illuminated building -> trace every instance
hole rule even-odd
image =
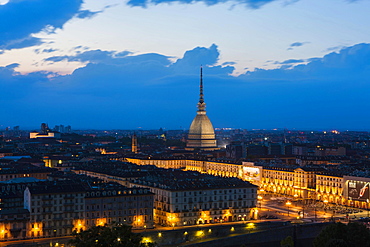
[[[94,226],[116,223],[123,223],[131,226],[135,229],[140,229],[153,228],[153,194],[149,189],[141,188],[130,188],[111,183],[107,184],[98,180],[87,182],[67,180],[62,180],[58,181],[48,181],[30,185],[25,188],[24,195],[23,208],[16,208],[13,210],[6,208],[6,214],[0,212],[0,240],[6,238],[10,239],[19,238],[34,238],[68,236],[74,231],[80,232]],[[13,220],[13,216],[19,213],[27,214],[22,221],[25,224],[20,227]],[[15,231],[14,233],[1,236],[1,228]],[[5,217],[8,213],[11,216],[7,222]],[[0,205],[3,199],[4,198],[0,198]]]
[[[188,171],[197,171],[201,173],[206,173],[212,175],[226,177],[233,177],[242,178],[243,166],[238,164],[225,163],[221,162],[209,161],[196,160],[184,159],[146,159],[130,158],[126,158],[123,160],[139,165],[153,165],[159,168],[172,169],[184,169]]]
[[[132,137],[132,141],[131,152],[136,154],[138,152],[138,148],[137,137],[135,133]]]
[[[57,131],[53,132],[51,131],[46,123],[42,123],[41,125],[40,132],[35,132],[37,131],[30,132],[30,136],[29,134],[30,139],[41,138],[60,138],[61,136],[62,135],[58,132]]]
[[[116,223],[122,223],[133,226],[133,229],[138,229],[153,228],[153,194],[148,189],[136,188],[129,188],[121,186],[111,187],[111,186],[98,189],[95,185],[96,189],[91,189],[86,192],[85,203],[85,211],[86,227]]]
[[[27,238],[40,237],[50,237],[71,235],[72,232],[75,227],[74,224],[77,219],[84,219],[84,204],[85,190],[82,185],[71,181],[59,181],[56,183],[39,184],[34,186],[27,187],[24,192],[24,208],[29,210],[30,214],[30,220],[28,225]]]
[[[27,234],[29,230],[28,223],[29,223],[30,215],[29,211],[25,209],[8,209],[6,210],[2,210],[0,216],[0,240],[17,240],[26,238]]]
[[[187,141],[186,150],[199,150],[212,151],[218,149],[213,126],[211,122],[206,114],[206,105],[204,101],[203,94],[203,88],[202,67],[200,73],[200,98],[197,106],[198,108],[197,115],[193,120],[190,127]]]
[[[257,199],[257,186],[245,181],[235,178],[223,178],[192,172],[187,172],[176,170],[169,170],[159,169],[156,173],[144,178],[141,178],[131,182],[131,186],[135,186],[149,188],[155,194],[154,205],[154,222],[161,225],[176,227],[174,226],[192,225],[204,223],[210,223],[236,221],[247,220],[254,217],[252,208],[256,207]]]
[[[288,168],[268,167],[263,167],[263,171],[261,187],[264,191],[269,192],[286,195],[292,196],[297,195],[298,198],[311,198],[316,190],[316,177],[317,169],[301,168],[292,169]]]
[[[343,187],[344,183],[344,179],[343,176],[334,174],[323,173],[319,174],[316,174],[316,194],[314,198],[312,198],[321,201],[326,201],[330,203],[341,204],[345,204],[346,200],[343,196],[344,189]]]
[[[41,138],[61,138],[61,134],[58,132],[50,132],[44,133],[34,132],[30,132],[30,139]]]
[[[133,163],[137,165],[153,165],[159,168],[163,168],[168,169],[170,168],[175,169],[180,169],[185,168],[188,161],[189,160],[179,159],[148,159],[128,158],[124,158],[123,160],[127,162]]]
[[[99,166],[89,165],[79,167],[75,172],[79,174],[85,174],[90,176],[97,177],[105,181],[113,181],[133,187],[141,187],[148,188],[155,194],[154,201],[154,223],[172,226],[173,223],[177,226],[185,224],[193,224],[209,222],[233,221],[250,219],[251,208],[255,207],[257,198],[257,186],[237,178],[231,178],[207,175],[191,171],[185,171],[152,167],[148,166],[143,169],[131,163],[114,163],[119,166],[119,170],[115,170],[114,165],[103,164]],[[226,175],[239,176],[238,170],[241,165],[227,166],[224,163],[224,168],[230,168],[237,169],[222,172]],[[122,170],[130,170],[130,172],[122,172]]]

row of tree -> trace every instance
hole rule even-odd
[[[154,243],[147,243],[142,241],[142,237],[140,234],[136,234],[132,232],[132,228],[133,227],[121,224],[117,224],[112,226],[95,226],[88,229],[89,230],[78,232],[80,233],[74,232],[73,234],[74,238],[69,243],[70,246],[81,247],[153,247],[157,245]]]

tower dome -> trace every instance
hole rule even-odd
[[[200,75],[200,97],[199,101],[197,105],[198,109],[197,114],[193,120],[190,126],[187,143],[186,150],[201,150],[210,151],[218,149],[213,126],[210,120],[206,114],[205,108],[206,106],[203,96],[203,87],[202,70],[201,66]]]

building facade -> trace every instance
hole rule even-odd
[[[85,198],[85,224],[87,228],[98,225],[111,224],[115,222],[130,225],[135,229],[153,228],[153,194],[148,189],[130,188],[107,188],[103,190],[95,189],[87,190]]]
[[[84,187],[79,184],[71,183],[57,183],[55,184],[46,184],[27,187],[24,192],[24,208],[30,212],[30,220],[27,229],[28,229],[26,237],[30,238],[45,237],[53,237],[71,235],[74,229],[85,229],[82,225],[84,217],[84,204],[85,191]]]
[[[257,191],[258,187],[242,180],[234,178],[220,178],[204,175],[192,182],[188,182],[194,179],[191,172],[187,172],[187,175],[174,175],[176,185],[171,181],[164,179],[161,174],[155,180],[138,180],[131,183],[132,186],[149,188],[155,194],[154,205],[154,221],[158,224],[165,226],[173,226],[193,225],[205,223],[215,223],[248,220],[257,218],[258,211],[256,207],[257,201]]]

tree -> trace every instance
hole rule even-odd
[[[92,227],[85,231],[81,231],[80,233],[75,232],[73,233],[74,239],[70,240],[69,243],[71,246],[80,247],[123,247],[127,246],[134,247],[153,247],[156,245],[153,243],[142,243],[142,236],[139,234],[131,233],[131,228],[133,227],[125,225],[119,224],[112,226],[96,226]]]
[[[329,247],[336,246],[341,247],[339,246],[355,247],[359,246],[364,247],[370,247],[370,231],[364,225],[359,223],[354,222],[346,224],[338,223],[332,224],[323,229],[319,235],[315,239],[313,245],[315,247]]]
[[[294,242],[292,237],[291,236],[287,236],[285,239],[281,240],[280,245],[282,247],[294,247]]]

